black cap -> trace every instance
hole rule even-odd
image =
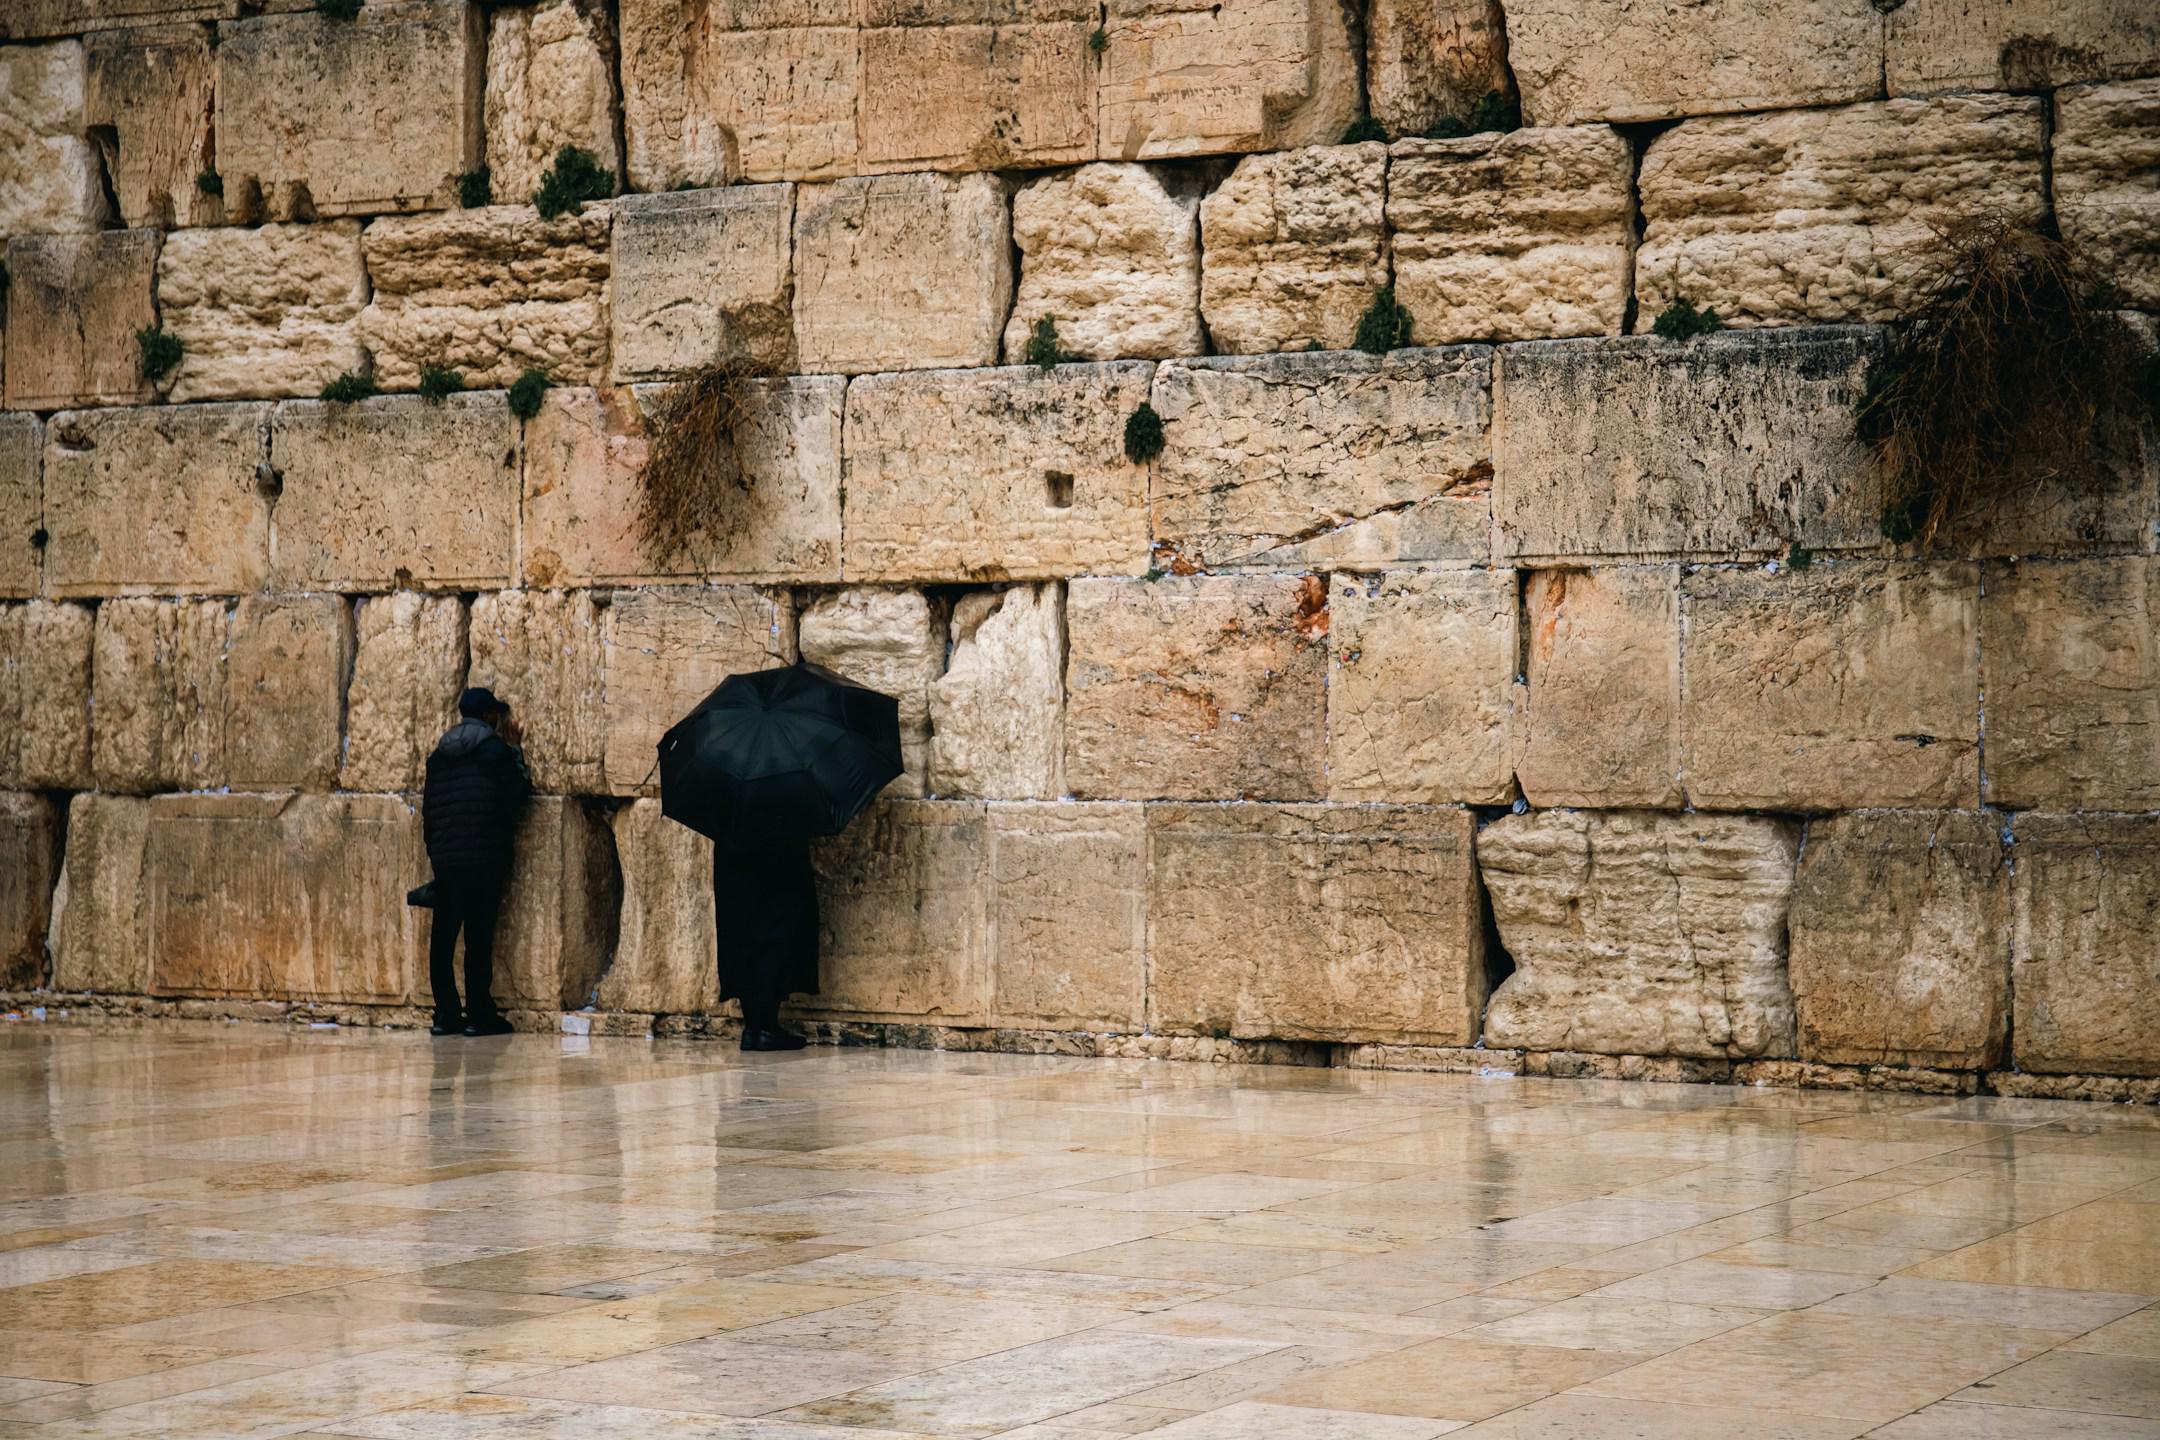
[[[485,718],[497,712],[507,713],[510,708],[507,703],[499,700],[490,689],[483,687],[467,688],[461,695],[458,704],[458,711],[461,716],[472,718]]]

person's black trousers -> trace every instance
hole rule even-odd
[[[462,1014],[466,1022],[491,1019],[498,1013],[491,993],[495,931],[503,893],[507,883],[507,871],[496,867],[441,867],[434,872],[435,898],[430,946],[430,975],[437,1021],[456,1018],[460,1013],[454,953],[461,931],[464,937],[465,998]]]

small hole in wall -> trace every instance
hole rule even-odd
[[[1075,478],[1069,473],[1050,471],[1045,475],[1047,506],[1053,509],[1070,509],[1074,502]]]

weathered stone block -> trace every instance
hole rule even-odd
[[[1988,567],[1981,609],[1981,658],[1987,694],[1987,796],[1990,803],[2018,808],[2136,810],[2160,808],[2160,599],[2160,562],[2148,556],[2120,556],[2061,562],[2033,561]]]
[[[524,732],[523,750],[536,788],[545,792],[593,794],[606,792],[601,613],[588,591],[505,590],[479,596],[472,604],[469,622],[470,665],[468,683],[490,688],[510,705]],[[424,735],[421,743],[431,747],[436,736]]]
[[[933,794],[1050,800],[1062,793],[1065,630],[1061,590],[1054,583],[964,595],[953,608],[950,662],[929,687],[929,785]]]
[[[48,44],[0,47],[0,236],[66,233],[96,229],[109,213],[97,155],[85,132],[85,58],[82,43],[71,39]],[[0,35],[6,35],[10,17],[0,12]]]
[[[1673,808],[1681,805],[1681,698],[1678,570],[1671,566],[1535,571],[1525,578],[1524,610],[1527,629],[1527,704],[1520,724],[1523,742],[1516,773],[1527,799],[1536,806]]]
[[[802,371],[856,374],[872,371],[994,365],[1003,324],[1014,291],[1006,190],[995,177],[977,174],[958,178],[921,174],[872,177],[799,188],[794,224],[796,349]]]
[[[1868,0],[1812,0],[1800,5],[1767,8],[1744,0],[1717,0],[1687,5],[1654,0],[1511,0],[1506,6],[1507,58],[1520,88],[1525,119],[1536,125],[1564,125],[1589,120],[1644,121],[1691,115],[1826,105],[1875,97],[1881,84],[1882,17]]]
[[[1076,580],[1068,588],[1066,783],[1082,798],[1128,799],[1319,798],[1324,784],[1323,725],[1326,671],[1327,594],[1318,577],[1181,577],[1152,581]]]
[[[1043,317],[1054,321],[1059,346],[1074,359],[1162,358],[1203,353],[1207,347],[1199,310],[1201,255],[1197,226],[1200,194],[1150,166],[1096,163],[1033,180],[1018,191],[1013,202],[1013,238],[1022,255],[1016,300],[1003,335],[1007,363],[1023,362],[1031,333]]]
[[[1855,563],[1799,571],[1701,569],[1682,578],[1685,784],[1693,805],[1718,809],[1840,809],[1874,807],[1968,807],[1978,803],[1977,573],[1970,564]]]
[[[160,236],[155,230],[128,230],[75,235],[17,236],[8,241],[4,380],[7,406],[20,410],[54,410],[76,405],[124,405],[147,399],[152,391],[143,376],[137,332],[157,325],[152,295]]]
[[[1348,349],[1361,316],[1388,278],[1384,231],[1387,147],[1374,143],[1249,156],[1202,203],[1200,213],[1204,252],[1200,304],[1215,348],[1226,353],[1256,353],[1308,348]]]
[[[41,795],[0,792],[0,854],[10,858],[0,866],[0,987],[19,990],[43,983],[52,894],[60,855],[60,830],[53,800]]]
[[[606,379],[610,207],[596,205],[547,221],[528,205],[501,205],[420,217],[381,219],[368,227],[362,239],[374,296],[360,316],[360,335],[374,357],[375,378],[386,390],[416,387],[424,364],[456,369],[469,387],[506,387],[528,368],[538,368],[559,384],[589,383]]]
[[[228,668],[231,616],[225,600],[111,599],[97,608],[93,654],[92,762],[98,788],[127,793],[216,787],[225,784],[227,762]]]
[[[0,41],[100,31],[110,29],[232,17],[239,10],[239,0],[19,0],[0,11]],[[299,8],[302,0],[268,0],[261,9]]]
[[[536,795],[520,816],[514,843],[514,860],[497,925],[493,997],[504,1008],[579,1008],[591,1003],[615,936],[620,889],[608,823],[577,799]],[[423,925],[420,961],[413,969],[414,1003],[433,1004],[434,996],[424,953],[427,934]]]
[[[48,592],[56,596],[138,593],[241,593],[261,587],[269,567],[270,506],[258,479],[270,406],[233,404],[100,410],[57,414],[47,426],[44,460],[45,523],[51,536],[44,552]]]
[[[791,663],[795,657],[795,619],[788,595],[743,587],[653,588],[621,592],[601,614],[605,787],[613,794],[656,794],[658,744],[663,732],[730,674]]]
[[[841,411],[846,382],[839,377],[797,377],[745,384],[735,424],[735,457],[745,472],[742,484],[722,479],[713,486],[709,520],[678,549],[666,551],[646,539],[640,527],[638,474],[648,454],[644,411],[662,394],[661,387],[552,389],[526,430],[522,548],[525,583],[536,586],[707,578],[778,581],[834,581],[840,578]]]
[[[994,992],[992,1024],[1013,1027],[1135,1032],[1145,1027],[1148,895],[1145,807],[1133,803],[1002,803],[989,808],[990,964]]]
[[[1124,421],[1148,395],[1153,366],[1139,361],[1060,368],[1048,376],[1034,368],[878,376],[851,383],[847,397],[843,566],[849,579],[883,581],[1048,579],[1078,572],[1141,573],[1149,563],[1144,471],[1123,456]]]
[[[2160,1074],[2160,952],[2153,939],[2160,931],[2160,817],[2032,813],[2016,820],[2014,968],[2013,1056],[2020,1070],[2138,1075]]]
[[[1325,0],[1232,0],[1207,6],[1189,0],[1116,0],[1107,9],[1099,85],[1098,153],[1103,159],[1131,159],[1285,149],[1334,143],[1361,107],[1358,59],[1346,10]]]
[[[344,790],[386,792],[419,790],[425,782],[425,761],[436,740],[456,721],[456,700],[463,686],[467,662],[467,615],[460,597],[401,592],[359,600],[354,621],[355,651],[345,698],[346,743],[337,781]],[[522,721],[525,706],[515,707]]]
[[[1370,113],[1394,136],[1422,135],[1443,119],[1468,121],[1484,96],[1511,94],[1515,83],[1508,69],[1505,21],[1501,0],[1376,0],[1366,9],[1366,72]]]
[[[342,746],[346,679],[352,663],[352,615],[342,598],[334,595],[253,595],[241,598],[232,616],[229,651],[225,658],[227,706],[224,781],[238,789],[330,789],[337,775]]]
[[[1648,338],[1534,342],[1500,350],[1497,363],[1493,502],[1499,558],[1783,555],[1794,544],[1816,552],[1880,545],[1881,487],[1853,434],[1851,415],[1880,342],[1874,331],[1831,329],[1720,336],[1679,344]]]
[[[174,402],[230,397],[313,397],[342,373],[365,371],[368,359],[360,341],[359,319],[370,293],[358,222],[334,221],[316,225],[268,225],[253,229],[219,228],[178,232],[166,238],[158,261],[159,304],[166,328],[183,342],[183,356],[168,390]]]
[[[1152,401],[1165,422],[1166,448],[1154,467],[1151,526],[1169,568],[1376,568],[1392,565],[1483,563],[1490,554],[1491,350],[1462,347],[1369,357],[1356,353],[1194,361],[1163,365],[1157,372]]]
[[[1786,971],[1786,918],[1799,842],[1798,826],[1768,818],[1545,810],[1500,818],[1478,833],[1477,855],[1502,944],[1517,968],[1494,992],[1484,1020],[1487,1045],[1614,1054],[1781,1058],[1792,1055],[1793,1012]]]
[[[1631,186],[1633,161],[1627,140],[1607,125],[1520,130],[1445,141],[1407,141],[1390,148],[1386,209],[1397,301],[1411,313],[1418,342],[1521,339],[1619,333],[1627,304],[1633,243]]]
[[[1914,0],[1888,14],[1885,37],[1884,77],[1891,95],[1974,89],[2047,90],[2075,83],[2150,74],[2160,67],[2160,18],[2141,0],[2057,0],[2045,6],[1969,4],[1958,0]]]
[[[1635,269],[1641,326],[1683,298],[1737,325],[1891,320],[1911,310],[1940,272],[1932,241],[1958,216],[1979,213],[2011,221],[2037,221],[2045,211],[2041,101],[2030,97],[1960,96],[1686,122],[1655,137],[1644,157],[1640,183],[1645,230]]]
[[[485,87],[485,154],[494,196],[510,204],[527,201],[563,145],[573,145],[595,156],[610,172],[621,173],[622,163],[616,122],[615,37],[608,6],[591,0],[551,0],[531,8],[498,8],[489,17]]]
[[[1514,750],[1522,698],[1517,676],[1519,644],[1515,575],[1511,570],[1335,576],[1329,601],[1331,637],[1328,694],[1328,796],[1333,800],[1503,804],[1514,798]]]
[[[791,183],[624,197],[614,203],[613,260],[613,375],[617,380],[666,378],[726,359],[742,359],[784,372],[794,368],[792,237],[796,189]]]
[[[372,0],[355,21],[340,21],[318,13],[263,15],[219,25],[217,156],[229,211],[236,219],[296,219],[440,208],[455,203],[455,177],[481,164],[485,42],[483,10],[462,0]]]
[[[2160,310],[2160,78],[2070,88],[2057,95],[2052,142],[2052,194],[2063,237],[2088,274],[2111,281],[2131,306]]]
[[[282,480],[273,571],[281,588],[376,591],[415,586],[435,588],[496,587],[512,582],[519,488],[516,427],[502,394],[454,395],[434,405],[413,397],[382,397],[351,404],[291,400],[276,407],[271,428],[271,460]]]
[[[44,525],[42,464],[43,426],[35,416],[26,414],[0,414],[0,599],[35,595],[41,587],[43,564],[41,548],[33,539]]]
[[[621,924],[613,961],[598,984],[595,1003],[601,1010],[659,1014],[711,1014],[719,1011],[712,884],[712,841],[662,815],[658,799],[640,799],[614,813],[611,823],[622,883]]]
[[[86,73],[83,115],[90,135],[102,137],[105,170],[123,222],[131,226],[164,227],[217,223],[222,216],[222,201],[198,187],[197,176],[212,166],[211,128],[215,67],[210,28],[202,25],[178,25],[105,32],[85,40]]]
[[[51,927],[54,989],[65,991],[91,991],[110,994],[142,994],[149,988],[148,952],[142,940],[145,916],[142,876],[150,803],[147,799],[86,793],[74,796],[69,806],[61,882],[54,894]]]
[[[887,799],[858,819],[842,837],[815,846],[821,921],[821,993],[799,1004],[807,1011],[871,1020],[917,1020],[932,1016],[947,1024],[983,1024],[994,1003],[988,944],[987,821],[982,803]]]
[[[888,788],[895,795],[922,796],[929,764],[930,687],[944,669],[947,640],[946,619],[941,610],[919,591],[855,588],[824,595],[813,601],[800,617],[799,636],[802,658],[897,699],[905,773]]]
[[[2008,1018],[2011,938],[2009,886],[1997,819],[1976,811],[1869,811],[1835,816],[1810,824],[1791,905],[1790,979],[1798,1025],[1800,1059],[1823,1062],[1981,1068],[2000,1063]]]
[[[1096,61],[1087,44],[1097,10],[1067,2],[1008,7],[1047,23],[903,25],[861,31],[860,168],[865,171],[988,170],[1069,164],[1093,158],[1096,152]]]
[[[0,785],[12,789],[86,790],[92,783],[90,756],[92,659],[94,612],[86,606],[33,600],[26,604],[0,605]]]
[[[1148,807],[1150,980],[1150,1028],[1228,1036],[1460,1045],[1474,1041],[1485,990],[1482,911],[1473,864],[1473,819],[1462,809],[1381,806],[1168,805]]]

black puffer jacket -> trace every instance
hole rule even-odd
[[[423,808],[425,843],[430,860],[435,869],[509,865],[519,811],[532,790],[522,755],[484,721],[466,717],[443,736],[428,759]]]

